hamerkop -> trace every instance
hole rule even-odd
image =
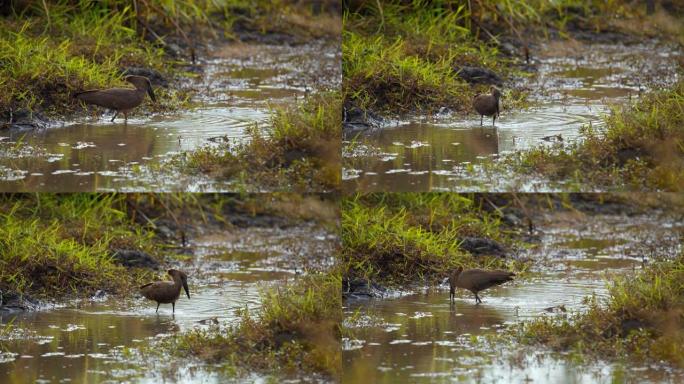
[[[151,84],[148,78],[143,76],[129,75],[124,78],[124,80],[134,85],[136,89],[124,88],[115,88],[96,90],[88,90],[80,92],[74,94],[74,97],[87,103],[96,105],[115,110],[115,114],[110,121],[113,122],[119,112],[123,112],[126,122],[128,112],[143,102],[146,92],[155,103],[156,99]]]
[[[179,298],[181,291],[181,286],[185,291],[187,297],[190,298],[187,282],[187,275],[181,271],[173,269],[168,269],[167,274],[172,277],[173,281],[160,281],[146,284],[140,287],[141,294],[148,299],[153,300],[157,302],[157,307],[156,312],[158,312],[159,305],[162,303],[166,304],[171,303],[173,307],[173,313],[175,313],[175,303]]]
[[[479,269],[469,269],[464,271],[462,267],[458,267],[449,277],[450,289],[450,299],[453,304],[454,300],[456,287],[470,290],[475,296],[477,304],[482,302],[477,293],[493,286],[502,284],[513,279],[514,273],[506,271],[495,270],[490,271]]]
[[[493,116],[493,126],[495,123],[495,119],[499,116],[500,108],[500,101],[501,93],[499,89],[493,86],[490,88],[491,94],[480,94],[474,97],[473,102],[473,106],[477,113],[481,114],[481,125],[483,125],[483,116]]]

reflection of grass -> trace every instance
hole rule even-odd
[[[184,358],[189,354],[210,363],[228,363],[238,375],[256,371],[281,376],[298,373],[323,374],[332,378],[339,376],[341,368],[341,361],[339,339],[339,324],[341,320],[341,288],[339,279],[331,275],[308,275],[286,285],[273,287],[262,292],[262,307],[256,315],[246,310],[239,310],[239,323],[224,330],[195,330],[168,340],[164,349],[171,350]]]
[[[606,127],[601,130],[585,127],[582,132],[583,141],[566,147],[543,147],[522,153],[520,159],[508,159],[518,171],[542,175],[553,180],[563,180],[572,179],[576,182],[607,188],[615,187],[622,188],[627,187],[641,189],[679,191],[684,190],[684,111],[681,106],[684,102],[684,81],[679,81],[673,88],[649,94],[634,105],[614,110],[612,114],[606,118]]]
[[[659,262],[634,275],[619,277],[610,288],[608,299],[604,303],[594,299],[589,301],[590,307],[586,313],[576,314],[569,319],[551,318],[545,317],[523,324],[517,337],[526,343],[547,345],[557,350],[572,350],[578,353],[604,358],[616,358],[629,357],[642,361],[665,361],[678,367],[684,367],[684,272],[684,254],[672,261]]]
[[[264,133],[256,127],[251,128],[251,137],[248,143],[235,145],[228,143],[202,148],[176,159],[181,167],[191,172],[202,172],[220,180],[238,180],[246,190],[254,190],[292,188],[299,190],[331,190],[339,188],[340,174],[341,102],[337,93],[322,93],[309,97],[303,104],[288,108],[276,110],[271,120],[271,133]]]
[[[405,193],[387,194],[379,193],[349,197],[343,200],[342,211],[342,263],[347,277],[363,277],[389,284],[406,284],[425,279],[433,281],[445,277],[447,272],[459,266],[472,267],[478,265],[488,268],[505,268],[506,262],[498,258],[480,257],[476,259],[467,252],[459,248],[460,239],[471,236],[489,238],[509,245],[512,241],[502,230],[500,218],[481,209],[473,197],[453,194],[427,193]]]

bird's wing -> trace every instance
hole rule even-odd
[[[491,286],[501,284],[506,282],[512,280],[513,273],[506,271],[489,271],[477,269],[466,271],[463,273],[467,273],[466,277],[475,283],[475,287],[480,290],[482,290],[491,287]]]
[[[77,93],[73,96],[87,103],[109,108],[116,109],[127,107],[131,102],[131,100],[134,95],[135,90],[124,88],[110,88],[112,89],[94,90],[89,90]]]

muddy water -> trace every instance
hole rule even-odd
[[[503,99],[504,111],[493,127],[491,119],[484,119],[484,126],[480,126],[479,116],[441,115],[417,118],[392,124],[369,134],[346,138],[347,149],[357,145],[357,150],[347,150],[345,154],[344,190],[383,191],[476,190],[482,188],[463,179],[462,170],[500,155],[558,142],[559,134],[565,144],[578,139],[580,127],[587,124],[597,127],[602,125],[600,117],[609,110],[609,106],[635,99],[644,91],[671,83],[676,80],[676,57],[679,53],[675,48],[659,46],[654,43],[638,45],[587,45],[564,43],[552,43],[541,48],[536,76],[523,84],[532,91],[531,98],[534,107],[524,111],[505,111],[506,98]]]
[[[238,44],[217,48],[202,66],[203,74],[192,86],[199,93],[194,101],[198,106],[192,110],[149,117],[138,115],[129,119],[126,125],[121,118],[110,124],[111,113],[68,123],[63,126],[30,132],[12,131],[0,132],[0,191],[35,191],[154,190],[192,190],[191,182],[176,179],[159,181],[145,179],[135,170],[160,161],[176,153],[212,144],[214,138],[235,141],[245,140],[246,128],[256,123],[267,129],[271,107],[293,103],[310,91],[338,85],[340,81],[340,52],[337,44],[314,42],[299,47]]]
[[[459,291],[453,308],[449,303],[448,286],[435,290],[421,290],[410,294],[381,299],[348,301],[345,306],[347,331],[352,335],[343,342],[344,382],[368,381],[389,383],[408,382],[516,382],[593,383],[622,381],[627,377],[637,381],[656,382],[666,378],[672,373],[654,366],[639,366],[602,363],[587,365],[574,364],[571,360],[542,351],[521,350],[515,346],[490,346],[474,343],[482,336],[493,333],[511,324],[541,316],[565,316],[557,307],[562,306],[569,312],[585,309],[584,298],[590,296],[605,297],[607,293],[605,282],[612,275],[630,272],[641,267],[642,262],[678,253],[684,226],[677,220],[656,215],[631,217],[616,215],[585,216],[580,214],[561,213],[547,216],[542,226],[540,246],[520,256],[536,258],[538,266],[531,277],[485,291],[481,296],[484,302],[477,306],[471,292]]]
[[[335,240],[333,236],[317,227],[303,226],[289,229],[255,228],[208,234],[194,240],[191,246],[194,256],[191,262],[181,263],[178,267],[188,272],[191,299],[181,295],[173,315],[170,305],[164,305],[155,313],[156,304],[139,297],[122,301],[103,298],[34,312],[15,314],[0,314],[1,327],[11,323],[14,329],[7,335],[0,334],[0,375],[2,383],[47,382],[63,382],[80,383],[109,381],[113,382],[130,381],[157,383],[163,378],[169,382],[226,382],[219,370],[204,366],[191,360],[178,363],[171,359],[151,363],[134,358],[138,349],[168,335],[196,328],[208,328],[214,319],[224,325],[236,321],[235,310],[245,308],[258,310],[260,303],[259,292],[261,288],[296,278],[296,274],[306,266],[321,268],[331,263],[328,259]]]

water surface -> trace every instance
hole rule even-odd
[[[260,308],[260,289],[296,279],[304,267],[327,268],[332,262],[329,257],[337,237],[311,224],[286,229],[270,228],[250,228],[210,233],[192,240],[190,248],[194,254],[193,259],[176,266],[188,273],[191,299],[182,294],[173,313],[170,305],[162,304],[158,313],[154,312],[157,304],[134,294],[131,299],[119,300],[104,297],[47,308],[39,311],[11,314],[0,312],[0,329],[10,323],[13,330],[8,334],[0,334],[0,343],[3,351],[0,355],[0,376],[10,383],[41,382],[59,382],[82,383],[107,381],[114,382],[128,381],[156,383],[163,378],[168,382],[224,382],[229,379],[218,367],[206,366],[192,359],[180,362],[172,358],[149,362],[136,358],[139,348],[154,344],[157,339],[195,328],[207,328],[217,322],[223,326],[236,322],[236,310],[246,308],[256,311]],[[266,379],[255,375],[244,381],[249,382]]]
[[[611,105],[626,103],[639,97],[643,92],[676,82],[676,58],[679,53],[676,48],[649,43],[634,45],[583,45],[579,43],[554,42],[543,46],[539,53],[537,70],[529,80],[520,80],[517,85],[530,90],[533,107],[522,111],[505,110],[506,98],[503,99],[504,111],[493,127],[491,119],[484,119],[484,125],[480,127],[480,117],[473,114],[467,116],[447,114],[432,116],[419,116],[403,121],[394,122],[371,133],[345,137],[343,188],[347,191],[419,191],[442,190],[499,190],[511,184],[510,175],[495,175],[499,180],[483,180],[487,185],[469,179],[477,176],[463,174],[463,170],[489,159],[538,146],[572,142],[579,138],[581,127],[587,124],[599,129],[603,124],[601,116],[609,111]]]
[[[177,191],[196,190],[196,180],[183,180],[182,175],[165,175],[163,180],[154,180],[138,169],[153,166],[175,154],[212,144],[218,139],[238,142],[246,139],[246,129],[256,124],[267,130],[272,107],[292,104],[301,100],[308,92],[338,86],[340,81],[340,46],[329,42],[315,41],[304,45],[292,46],[234,44],[212,49],[212,57],[204,61],[200,67],[203,73],[189,85],[198,92],[193,101],[197,106],[191,110],[144,117],[145,104],[137,109],[138,114],[125,122],[120,118],[111,124],[109,113],[92,116],[46,129],[31,131],[0,131],[0,191],[44,191],[67,192],[120,190],[163,191]],[[213,188],[231,190],[231,186],[227,184]]]
[[[640,382],[657,382],[670,379],[672,372],[664,367],[614,364],[606,362],[582,365],[540,348],[524,348],[514,345],[489,345],[477,342],[479,338],[519,322],[542,316],[564,316],[568,313],[586,309],[586,297],[604,298],[607,294],[606,282],[612,275],[630,273],[641,268],[643,262],[679,253],[684,226],[679,220],[654,213],[647,215],[587,215],[569,212],[549,214],[539,226],[541,239],[539,246],[520,255],[538,260],[533,275],[480,293],[483,303],[477,306],[471,292],[458,289],[455,305],[449,303],[448,286],[444,285],[436,289],[421,289],[405,295],[392,295],[385,299],[351,299],[344,304],[346,334],[350,336],[343,338],[343,382],[409,383],[436,382],[493,382],[524,383],[528,382],[585,383],[621,382],[626,378]],[[676,377],[684,378],[684,373],[676,371]]]

